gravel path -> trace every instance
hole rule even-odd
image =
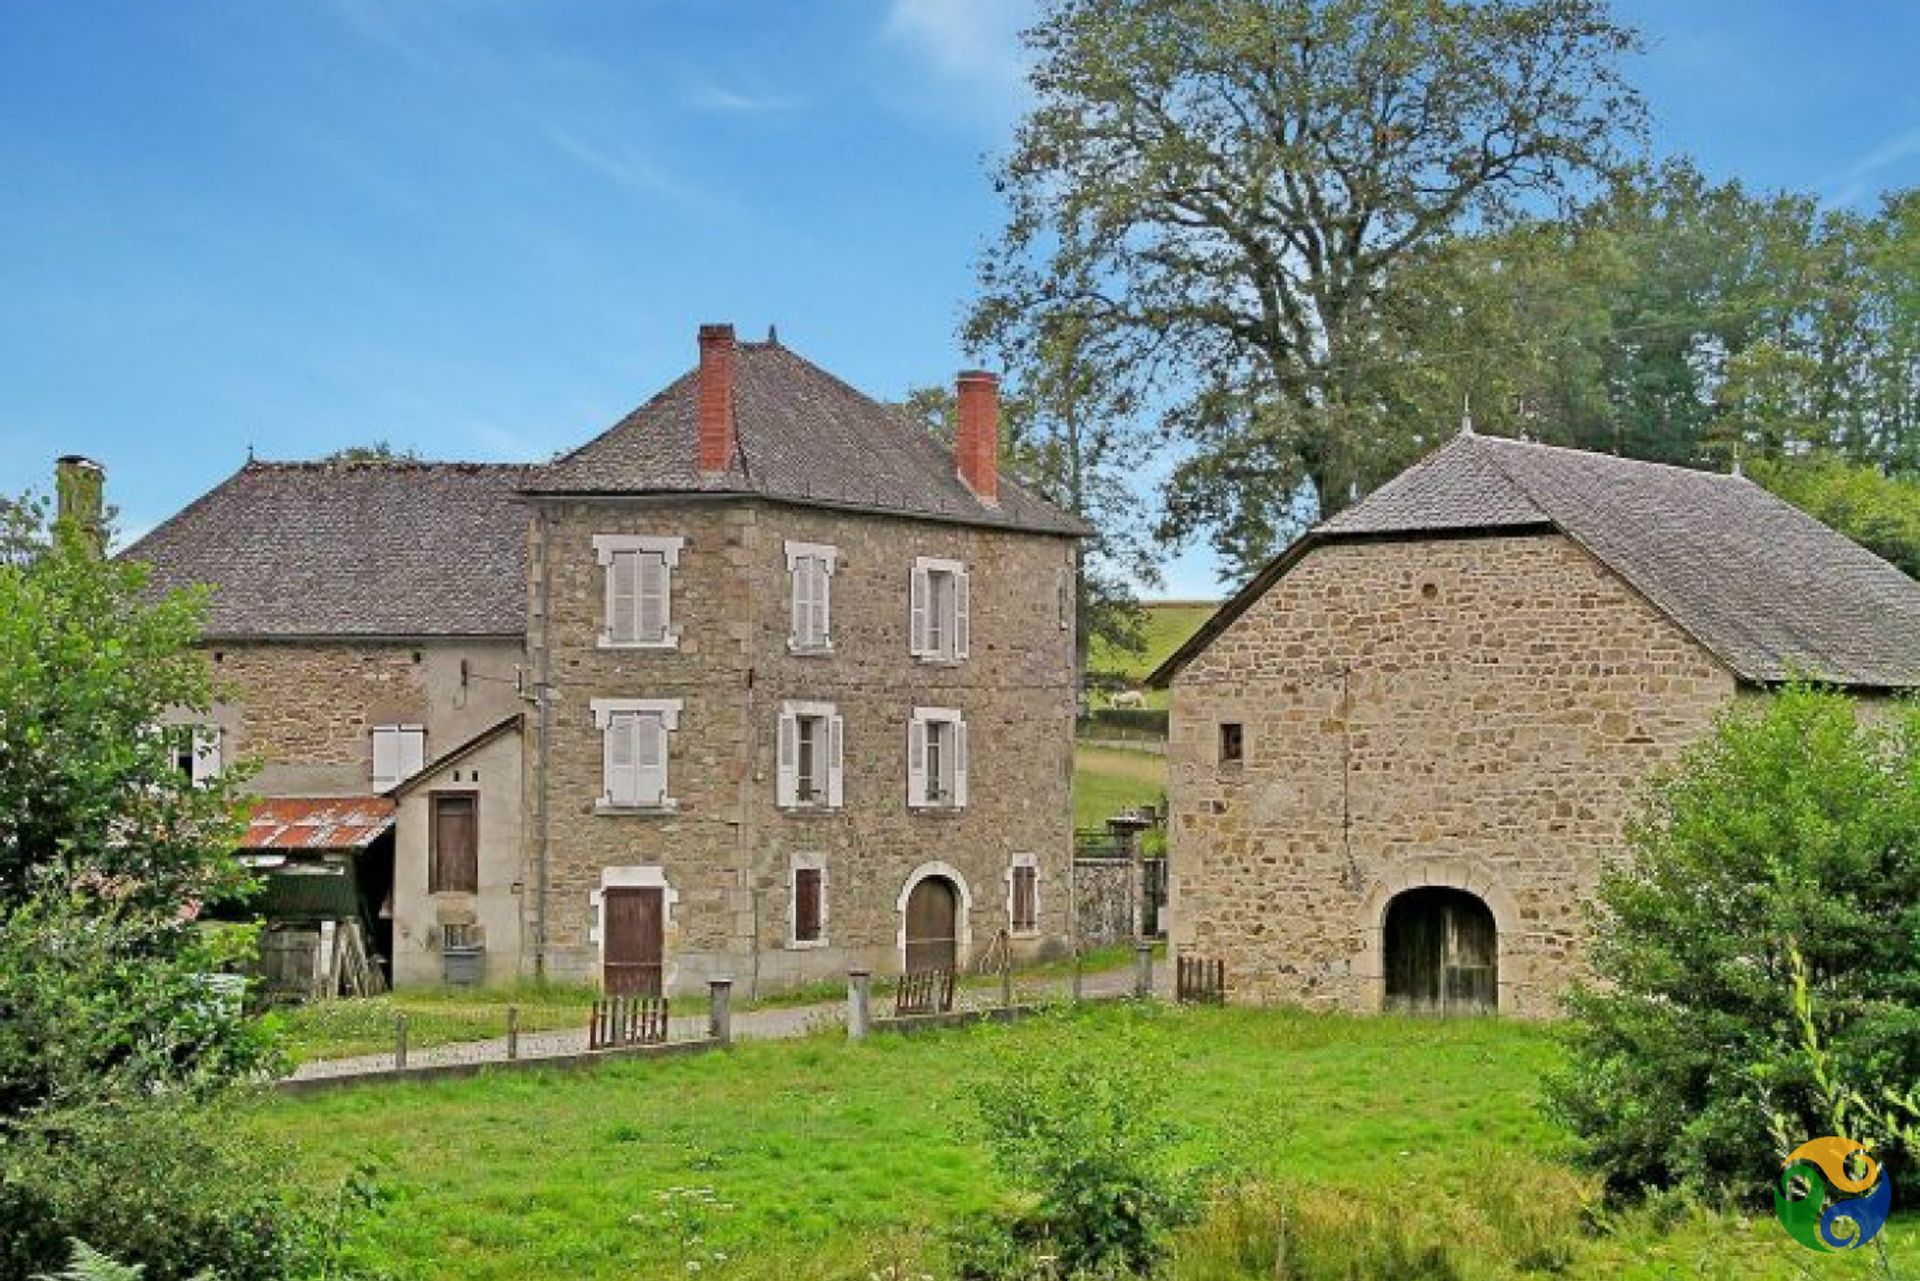
[[[845,1025],[845,1000],[833,1002],[735,1011],[732,1018],[732,1034],[738,1040],[782,1039],[803,1036],[820,1029]],[[450,1065],[506,1061],[505,1037],[410,1049],[408,1069]],[[314,1060],[303,1063],[290,1076],[294,1080],[346,1077],[389,1072],[395,1067],[392,1053]],[[562,1058],[583,1054],[587,1049],[586,1031],[582,1029],[522,1033],[519,1038],[520,1059]],[[1083,994],[1090,998],[1113,998],[1132,992],[1134,970],[1130,966],[1087,973],[1083,980]],[[1015,1002],[1068,995],[1070,978],[1015,982]],[[669,1039],[675,1042],[705,1038],[708,1024],[704,1010],[700,1014],[670,1019]],[[984,1008],[999,1005],[998,985],[963,987],[955,999],[960,1010]],[[1163,996],[1171,993],[1171,966],[1155,963],[1156,987]],[[876,978],[874,996],[875,1015],[883,1014],[886,981]]]

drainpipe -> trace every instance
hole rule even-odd
[[[538,714],[536,769],[536,788],[539,811],[535,883],[534,964],[536,979],[544,980],[547,971],[548,903],[550,884],[550,801],[549,768],[553,692],[550,684],[551,662],[551,565],[549,517],[544,506],[535,506],[536,543],[540,554],[540,575],[537,589],[540,608],[539,652],[537,657],[534,690]]]

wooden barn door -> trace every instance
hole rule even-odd
[[[664,927],[664,891],[659,886],[610,888],[604,891],[605,933],[603,975],[605,990],[612,995],[661,996],[662,990]]]
[[[905,970],[910,973],[932,970],[950,970],[957,967],[958,894],[952,882],[942,877],[927,877],[916,884],[909,897],[906,910],[906,945]]]
[[[1476,896],[1451,888],[1429,887],[1404,892],[1389,905],[1385,925],[1386,1004],[1389,1009],[1438,1014],[1492,1014],[1498,1007],[1497,938],[1491,911]]]

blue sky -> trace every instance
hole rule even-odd
[[[697,323],[730,319],[751,335],[776,322],[785,341],[875,395],[949,378],[965,360],[954,335],[977,251],[998,225],[983,158],[1005,146],[1022,101],[1017,31],[1032,10],[1017,0],[279,0],[0,0],[0,493],[44,485],[55,454],[81,451],[104,461],[125,528],[137,534],[217,482],[246,457],[296,458],[382,437],[431,457],[537,459],[586,439],[691,363]],[[1621,0],[1618,10],[1654,43],[1632,70],[1652,103],[1658,147],[1694,153],[1711,174],[1816,191],[1831,203],[1871,203],[1879,189],[1920,183],[1920,6],[1901,0]],[[1195,549],[1170,558],[1172,595],[1216,594],[1210,559]]]

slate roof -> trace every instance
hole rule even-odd
[[[526,508],[515,493],[530,471],[521,465],[410,462],[250,463],[120,554],[152,563],[156,590],[207,582],[215,588],[206,634],[211,638],[510,636],[524,634],[528,525]]]
[[[1260,574],[1148,679],[1162,686],[1311,548],[1332,541],[1482,531],[1557,530],[1589,551],[1749,683],[1776,683],[1800,677],[1853,687],[1896,689],[1920,687],[1920,585],[1893,566],[1745,478],[1494,437],[1462,434],[1351,508],[1314,528]]]
[[[899,513],[915,517],[1076,536],[1090,532],[1080,520],[1000,474],[997,507],[981,502],[958,478],[952,451],[898,408],[875,401],[776,342],[740,342],[735,359],[736,454],[724,476],[703,477],[697,468],[696,371],[690,371],[600,436],[534,473],[526,488],[535,494],[628,494],[683,493],[745,494],[815,505]]]

